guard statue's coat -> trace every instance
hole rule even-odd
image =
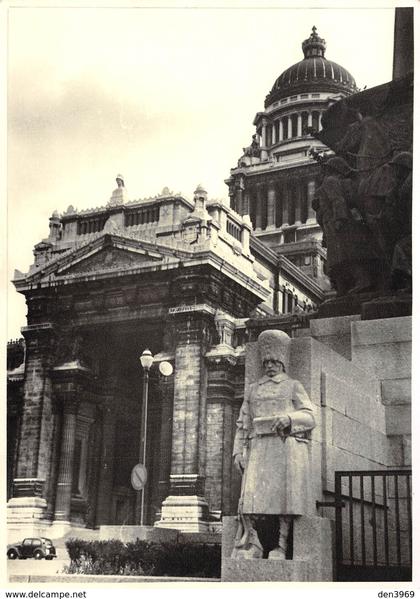
[[[301,383],[292,379],[284,372],[271,377],[265,376],[250,386],[240,411],[234,447],[234,455],[243,452],[247,453],[247,463],[244,474],[243,489],[241,500],[243,514],[301,515],[310,513],[314,508],[312,503],[309,461],[309,431],[315,427],[315,421],[312,404]],[[279,434],[271,431],[273,420],[280,415],[289,415],[292,425]]]

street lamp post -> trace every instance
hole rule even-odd
[[[148,395],[149,387],[149,371],[155,359],[149,349],[145,349],[139,359],[143,369],[143,384],[142,407],[140,436],[139,463],[133,467],[131,474],[131,481],[133,489],[139,493],[136,496],[136,505],[135,509],[136,517],[140,514],[140,526],[144,526],[144,511],[145,487],[147,480],[146,458],[147,442]],[[170,376],[173,372],[173,366],[168,362],[164,361],[159,364],[159,371],[165,377]]]
[[[149,380],[149,371],[153,363],[153,356],[149,349],[145,349],[139,359],[143,368],[143,387],[142,410],[141,421],[139,462],[146,468],[146,455],[147,433],[148,402]],[[143,487],[140,491],[141,495],[140,504],[140,526],[143,526],[144,522],[144,509],[145,487],[143,484]]]

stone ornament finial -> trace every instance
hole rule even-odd
[[[323,58],[326,48],[326,43],[325,39],[321,38],[318,33],[315,24],[312,28],[312,32],[309,37],[302,42],[302,49],[304,53],[305,58],[308,58],[318,56],[322,56]]]
[[[258,345],[262,364],[266,360],[272,359],[281,361],[283,363],[285,370],[288,367],[290,354],[290,345],[291,339],[288,334],[283,331],[277,330],[266,330],[261,333],[258,338]]]
[[[207,195],[207,192],[201,184],[198,184],[198,185],[194,193],[194,194],[199,195]]]
[[[106,208],[110,208],[118,206],[123,205],[127,198],[127,194],[124,181],[124,178],[122,174],[117,174],[116,179],[117,184],[117,188],[113,191],[111,196],[108,202]]]
[[[64,213],[64,215],[66,215],[75,214],[76,212],[75,207],[74,209],[73,205],[69,205],[67,209]]]

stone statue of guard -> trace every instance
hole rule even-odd
[[[268,330],[261,333],[258,339],[259,351],[265,375],[250,386],[240,411],[234,445],[234,462],[242,474],[242,487],[239,505],[239,523],[232,558],[263,558],[263,549],[254,526],[260,515],[278,515],[280,524],[278,544],[268,555],[269,559],[285,559],[292,522],[295,517],[308,514],[313,511],[311,487],[311,474],[309,454],[310,432],[315,426],[313,406],[302,384],[287,375],[291,339],[286,333],[276,330]]]

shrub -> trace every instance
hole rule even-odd
[[[156,543],[138,540],[134,542],[125,544],[118,540],[102,541],[86,541],[71,538],[65,543],[71,562],[66,571],[72,574],[140,575],[151,576],[165,576],[219,578],[220,574],[221,550],[219,545],[212,545],[188,543]]]

